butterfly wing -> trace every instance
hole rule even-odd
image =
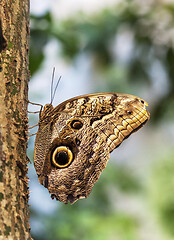
[[[110,153],[126,138],[132,133],[142,127],[149,118],[149,114],[146,109],[147,103],[137,97],[128,94],[104,93],[94,94],[77,97],[66,101],[54,108],[50,105],[46,105],[40,117],[39,128],[36,138],[34,160],[35,166],[39,179],[40,183],[47,187],[52,197],[65,203],[69,201],[73,203],[79,199],[87,197],[90,193],[95,183],[108,162]]]

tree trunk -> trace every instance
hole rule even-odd
[[[8,0],[0,0],[0,72],[0,239],[21,239],[31,239],[30,232],[29,217],[28,198],[29,196],[27,170],[28,172],[27,164],[28,162],[26,154],[27,142],[27,129],[28,125],[27,110],[27,98],[29,74],[29,0],[18,0],[14,1]]]

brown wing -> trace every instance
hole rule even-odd
[[[40,182],[47,187],[52,197],[65,203],[69,201],[73,203],[79,199],[87,197],[90,193],[94,184],[98,179],[101,173],[106,166],[111,151],[118,147],[122,141],[126,138],[133,132],[140,128],[149,118],[149,114],[144,107],[148,104],[141,99],[132,95],[109,93],[102,93],[82,96],[71,99],[59,105],[55,109],[51,108],[49,113],[41,115],[42,122],[40,122],[40,127],[37,133],[35,151],[35,166]],[[71,163],[62,167],[60,165],[56,166],[52,161],[55,149],[61,146],[67,147],[72,154],[73,158]],[[66,150],[58,153],[62,154],[65,154]],[[47,121],[46,121],[42,116],[47,116]]]

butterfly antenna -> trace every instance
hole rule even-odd
[[[51,105],[53,101],[53,88],[54,76],[55,72],[55,68],[54,66],[52,75],[51,88]]]
[[[53,95],[51,100],[51,104],[52,104],[56,91],[58,86],[61,79],[61,76],[60,76],[55,87]]]

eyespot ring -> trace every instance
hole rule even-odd
[[[55,166],[59,168],[65,168],[67,167],[72,163],[73,159],[73,154],[72,152],[68,147],[64,146],[60,146],[56,148],[55,149],[52,154],[51,159],[52,162],[54,166]]]
[[[71,128],[75,130],[78,130],[82,128],[83,126],[83,122],[81,120],[77,119],[73,119],[70,123]]]

